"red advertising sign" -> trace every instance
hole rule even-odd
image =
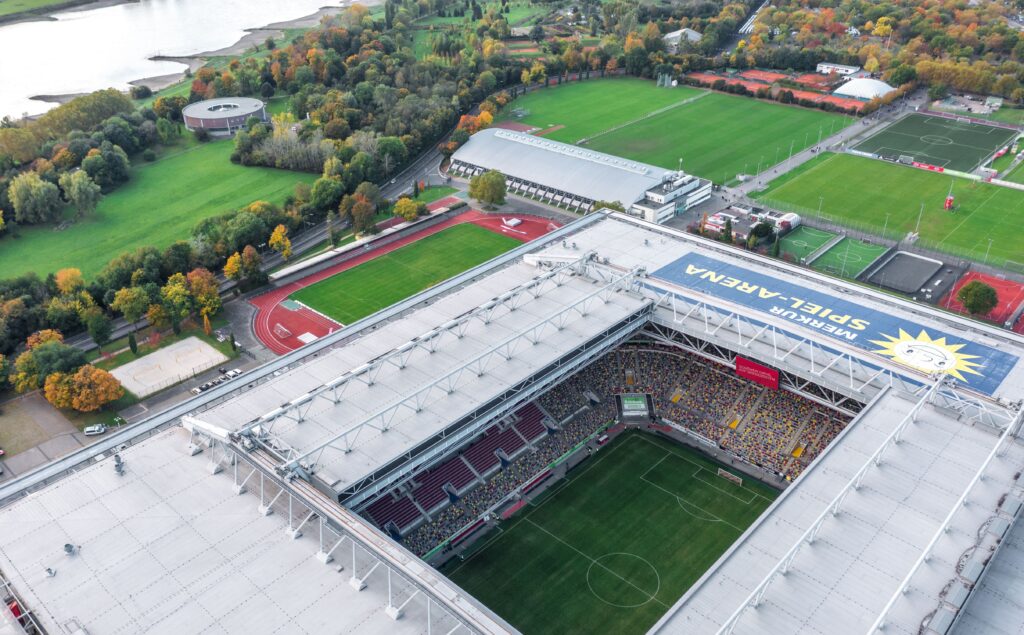
[[[944,172],[944,167],[914,161],[912,164],[915,167],[931,171],[938,172]]]
[[[758,383],[772,389],[777,390],[779,386],[779,371],[739,356],[737,356],[735,362],[735,369],[738,376]]]

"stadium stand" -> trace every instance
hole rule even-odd
[[[732,369],[669,346],[636,344],[620,347],[548,391],[537,400],[520,407],[513,415],[489,427],[480,437],[439,465],[412,477],[404,485],[367,505],[365,513],[382,527],[394,521],[409,549],[422,556],[493,510],[559,459],[616,418],[615,395],[627,392],[651,394],[657,416],[699,435],[746,462],[792,481],[843,429],[850,419],[806,398],[787,391],[774,391],[736,376]],[[509,459],[503,466],[499,454]],[[457,493],[454,502],[448,492]]]

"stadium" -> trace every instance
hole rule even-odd
[[[182,115],[186,128],[191,131],[203,129],[214,135],[229,136],[242,127],[250,117],[255,117],[262,121],[269,121],[264,102],[258,99],[242,97],[232,97],[207,100],[190,104],[182,110]]]
[[[1024,562],[1018,518],[1024,495],[1024,449],[1020,442],[1023,339],[1014,334],[628,216],[601,212],[577,220],[251,371],[243,384],[223,384],[0,487],[0,587],[6,591],[0,633],[250,632],[471,633],[553,632],[766,633],[824,632],[1013,633],[1024,625],[1024,604],[1012,590]]]

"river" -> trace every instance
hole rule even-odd
[[[0,26],[0,116],[8,115],[14,118],[42,113],[57,104],[30,99],[39,95],[60,95],[82,93],[109,87],[126,89],[130,81],[185,71],[186,65],[178,62],[149,60],[154,56],[185,57],[230,46],[247,34],[245,30],[311,15],[323,6],[339,6],[336,0],[151,0],[141,2],[55,13],[55,19],[16,23]]]

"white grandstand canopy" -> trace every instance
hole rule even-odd
[[[489,169],[495,169],[506,175],[593,200],[618,201],[627,207],[643,196],[644,192],[661,184],[672,171],[655,166],[598,152],[582,147],[503,129],[491,128],[476,133],[453,154],[452,160]]]
[[[630,272],[609,271],[603,280],[576,274],[577,267],[596,268],[582,252],[576,252],[579,263],[560,264],[551,272],[520,262],[502,268],[345,346],[324,354],[255,389],[201,414],[202,420],[232,430],[255,429],[258,434],[272,433],[275,447],[288,449],[281,456],[293,465],[311,469],[325,483],[340,493],[362,482],[378,468],[400,458],[444,430],[465,415],[476,412],[498,398],[506,399],[509,388],[523,383],[625,319],[642,311],[649,302],[636,293],[621,293],[633,284]]]

